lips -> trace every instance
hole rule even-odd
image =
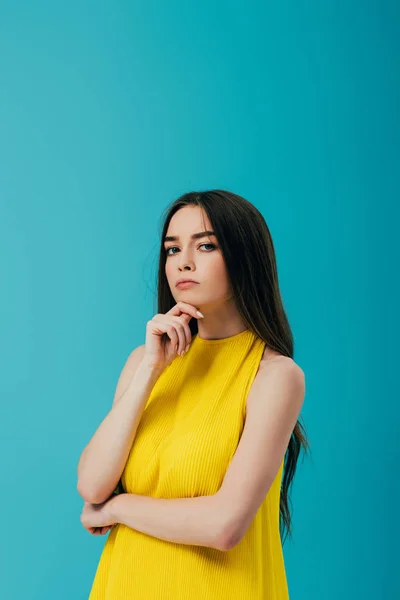
[[[181,279],[176,282],[176,287],[183,287],[197,284],[198,282],[188,279]]]
[[[177,284],[182,283],[191,282],[196,283],[198,283],[191,279],[180,279],[176,282]]]

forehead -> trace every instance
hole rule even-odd
[[[192,233],[201,231],[205,229],[212,229],[210,221],[206,213],[202,207],[195,205],[188,205],[178,210],[172,217],[169,223],[167,234],[170,235],[188,236]]]

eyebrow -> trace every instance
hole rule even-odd
[[[206,231],[205,231],[193,234],[190,237],[190,239],[197,239],[208,236],[215,236],[215,232],[208,230]],[[177,241],[179,238],[179,236],[165,236],[164,238],[164,242],[173,241]]]

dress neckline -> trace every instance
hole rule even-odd
[[[195,338],[200,344],[205,345],[211,345],[227,343],[234,341],[249,334],[252,330],[248,328],[248,329],[228,337],[216,339],[207,339],[199,337],[198,333],[196,333]]]

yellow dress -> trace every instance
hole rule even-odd
[[[125,492],[161,498],[175,498],[211,495],[218,491],[239,442],[246,414],[246,397],[257,371],[266,344],[248,328],[239,334],[218,340],[206,340],[194,334],[189,351],[182,357],[178,356],[162,373],[153,388],[144,409],[122,476]],[[276,477],[242,540],[230,550],[224,551],[209,547],[170,542],[138,531],[118,523],[109,533],[99,561],[88,600],[285,600],[289,598],[279,527],[279,505],[283,460]]]

